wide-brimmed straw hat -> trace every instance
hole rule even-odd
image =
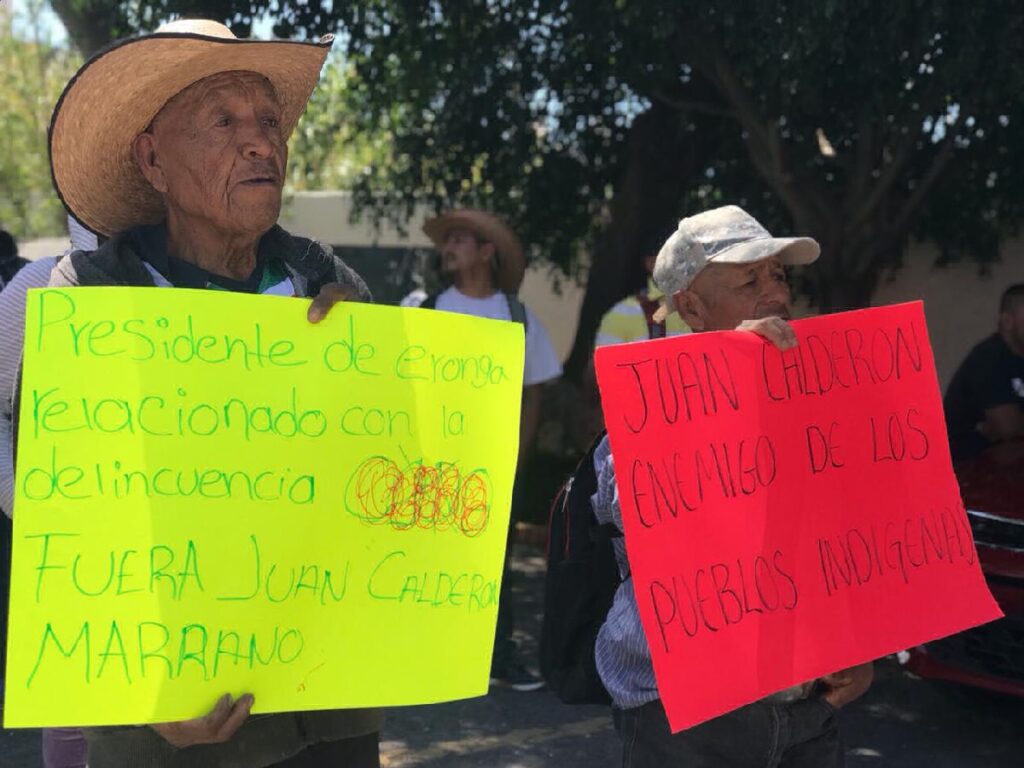
[[[440,250],[449,231],[456,228],[465,228],[475,233],[482,239],[493,244],[497,255],[497,276],[498,288],[507,293],[517,293],[525,274],[525,260],[523,248],[517,236],[500,218],[490,212],[474,209],[453,209],[426,221],[423,226],[423,231]]]
[[[165,218],[162,200],[138,169],[131,146],[169,100],[191,85],[209,76],[230,71],[249,71],[263,76],[273,85],[281,108],[280,124],[285,138],[290,135],[319,79],[321,69],[334,38],[329,35],[316,42],[237,39],[225,25],[207,20],[181,20],[164,25],[152,34],[119,41],[88,60],[68,83],[53,113],[49,135],[51,170],[56,190],[69,211],[91,231],[108,236],[138,225],[156,223]]]
[[[673,312],[672,295],[689,287],[700,272],[709,264],[732,264],[755,263],[776,255],[784,265],[803,265],[815,261],[820,254],[819,243],[808,237],[774,238],[755,218],[738,206],[730,205],[709,210],[681,220],[675,232],[671,234],[658,253],[653,272],[655,282],[666,298],[666,303],[655,314],[655,319],[660,321]]]

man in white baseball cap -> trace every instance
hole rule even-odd
[[[867,691],[872,679],[872,664],[865,664],[774,695],[677,734],[672,734],[660,701],[647,642],[642,629],[631,579],[624,578],[596,641],[595,656],[598,673],[612,699],[615,723],[624,743],[623,768],[669,768],[687,766],[739,766],[755,768],[784,765],[788,768],[839,768],[845,759],[835,711]],[[652,277],[666,297],[660,317],[677,312],[694,332],[737,330],[757,333],[783,350],[798,343],[789,322],[791,297],[784,266],[813,263],[821,249],[810,237],[775,238],[739,206],[726,206],[683,219],[658,253]],[[622,526],[611,451],[606,437],[595,451],[594,464],[598,482],[592,501],[598,522]],[[612,540],[621,575],[628,576],[629,568],[622,537]]]

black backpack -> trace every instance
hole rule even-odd
[[[623,534],[612,524],[598,525],[591,504],[591,496],[597,491],[597,480],[593,462],[594,454],[603,434],[592,445],[554,501],[550,515],[544,612],[540,641],[540,670],[549,688],[564,702],[570,704],[606,704],[612,701],[597,672],[594,652],[598,633],[612,604],[615,592],[621,582],[611,540]]]

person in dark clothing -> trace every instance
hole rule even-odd
[[[19,256],[16,241],[10,233],[4,230],[0,230],[0,289],[7,285],[24,265],[28,263],[26,259]]]
[[[957,461],[973,458],[995,445],[1024,437],[1024,284],[1016,284],[1006,290],[1001,298],[997,331],[974,347],[954,374],[946,393],[944,404],[952,458]]]

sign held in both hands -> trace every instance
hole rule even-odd
[[[255,712],[423,703],[482,695],[487,689],[517,447],[524,344],[522,326],[448,313],[344,303],[315,326],[306,321],[306,302],[288,298],[152,288],[78,288],[29,292],[20,415],[5,723],[8,727],[123,724],[179,720],[204,715],[225,692],[255,694]]]
[[[755,334],[740,332],[705,333],[598,349],[596,367],[615,467],[634,588],[662,699],[673,731],[681,730],[791,686],[998,618],[1001,614],[985,584],[951,464],[940,394],[922,308],[920,302],[795,321],[798,346],[782,352]]]

